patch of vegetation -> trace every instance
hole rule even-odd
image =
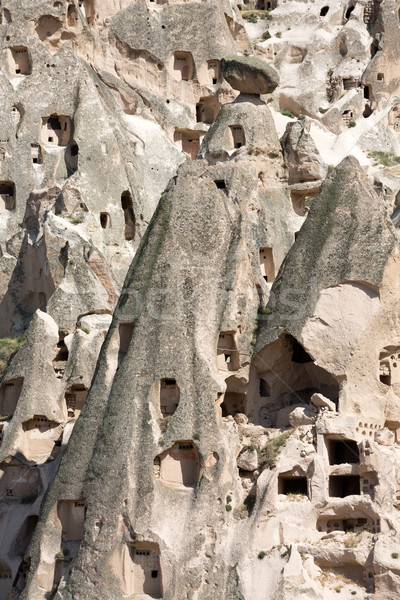
[[[356,122],[354,120],[350,120],[348,124],[348,128],[351,128],[356,126]]]
[[[171,417],[172,416],[168,416],[166,417],[161,419],[160,422],[160,429],[161,433],[165,433],[167,429],[169,421]]]
[[[272,9],[263,10],[261,9],[254,9],[252,10],[247,10],[241,11],[242,18],[247,21],[251,23],[257,23],[259,19],[263,20],[267,19],[268,15],[268,14]]]
[[[375,162],[375,165],[380,164],[387,167],[396,166],[394,165],[400,164],[400,156],[397,156],[392,153],[388,152],[378,151],[368,151],[368,157],[373,158]]]
[[[292,433],[294,429],[290,429],[282,434],[269,440],[263,448],[259,452],[259,464],[261,470],[265,468],[273,468],[275,465],[276,459]]]
[[[346,536],[343,543],[345,548],[352,548],[357,547],[361,539],[360,537],[361,531]]]
[[[260,551],[258,555],[258,559],[262,560],[267,554],[265,551]]]
[[[305,115],[301,113],[300,113],[297,118],[299,119],[297,120],[305,120]]]
[[[286,496],[290,501],[295,502],[299,502],[303,500],[303,499],[307,497],[307,495],[302,492],[298,491],[299,492],[291,492],[287,494],[286,495]]]
[[[330,174],[334,169],[335,168],[334,165],[328,165],[328,174]]]
[[[194,441],[195,440],[199,440],[200,439],[200,435],[197,433],[196,432],[193,436]]]
[[[46,600],[52,600],[54,597],[56,593],[58,588],[58,584],[53,584],[51,590],[47,591],[45,594],[45,596]]]
[[[393,559],[397,559],[399,556],[400,555],[396,552],[395,552],[391,554],[391,556]]]
[[[310,208],[312,205],[315,199],[315,197],[313,196],[305,196],[305,207]]]
[[[282,115],[287,116],[294,119],[295,117],[296,119],[296,115],[290,111],[285,109],[283,109],[279,111]]]
[[[325,109],[321,107],[319,107],[318,110],[321,114],[325,114],[326,113],[328,109]]]
[[[238,520],[244,519],[248,517],[249,515],[248,509],[245,503],[234,509],[234,518]]]
[[[225,507],[226,511],[228,512],[232,511],[232,505],[228,504],[226,504]]]
[[[0,415],[0,422],[6,421],[11,419],[12,415]]]
[[[285,558],[289,553],[289,551],[287,550],[280,555],[282,557],[280,558]]]
[[[70,215],[66,215],[65,218],[67,218],[71,223],[75,225],[82,224],[84,221],[85,220],[81,217],[74,217]]]
[[[25,341],[25,337],[22,336],[17,338],[0,338],[0,379],[4,374],[6,369],[9,363],[13,357]]]
[[[354,589],[352,592],[351,590],[351,595],[356,595],[357,593]]]
[[[79,327],[84,333],[88,334],[90,333],[90,329],[87,327],[83,325],[80,325]]]
[[[277,38],[281,38],[282,37],[282,33],[281,32],[277,32],[276,35]]]

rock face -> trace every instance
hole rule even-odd
[[[298,121],[287,124],[285,132],[281,139],[281,142],[289,171],[288,184],[300,183],[324,179],[327,173],[327,169],[313,140],[306,130],[304,123]]]
[[[400,295],[398,219],[400,94],[396,63],[399,28],[397,7],[391,0],[345,4],[340,1],[288,3],[224,0],[80,0],[60,1],[2,0],[0,8],[0,118],[2,125],[0,151],[0,360],[6,365],[0,384],[0,600],[186,600],[282,600],[354,598],[393,599],[400,594],[400,457],[400,327],[397,319]]]
[[[279,77],[274,69],[257,58],[253,57],[229,56],[221,62],[223,76],[234,89],[246,94],[251,94],[262,95],[272,93],[279,84]]]

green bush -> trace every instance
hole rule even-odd
[[[400,164],[400,157],[393,154],[394,153],[379,151],[370,151],[368,154],[369,157],[374,159],[375,164],[381,164],[387,167],[395,166],[396,164]]]
[[[58,584],[53,584],[52,589],[46,592],[45,595],[46,600],[52,600],[52,599],[57,591],[58,587]]]
[[[391,556],[393,559],[397,559],[399,556],[400,555],[396,552],[395,552],[391,554]]]
[[[294,429],[290,429],[290,430],[268,441],[264,447],[259,453],[259,463],[261,469],[268,467],[269,468],[273,468],[277,457],[289,438],[293,430]]]
[[[291,118],[296,118],[296,114],[295,116],[291,111],[284,109],[283,109],[279,111],[282,115],[287,116]]]
[[[267,553],[264,551],[260,551],[258,555],[258,559],[262,560],[266,555]]]
[[[226,504],[225,508],[227,512],[230,512],[232,510],[232,506],[230,504]]]
[[[351,128],[356,126],[356,122],[353,120],[351,120],[348,124],[348,128]]]

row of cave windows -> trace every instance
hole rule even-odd
[[[193,161],[196,157],[200,146],[200,138],[202,134],[198,131],[182,130],[176,130],[174,134],[174,142],[181,151],[187,153]],[[228,143],[231,149],[238,149],[246,145],[246,141],[245,132],[243,126],[238,124],[229,126],[228,137]],[[201,110],[201,119],[206,123],[212,123],[216,116],[213,107],[211,105]]]
[[[369,478],[363,477],[363,475],[329,475],[328,492],[329,498],[344,498],[348,496],[361,495],[365,495],[373,496],[375,485]],[[281,474],[278,478],[278,494],[283,495],[298,495],[310,498],[310,482],[306,476],[293,476],[285,474]]]
[[[153,461],[153,476],[162,482],[171,486],[194,488],[198,482],[200,474],[200,462],[198,450],[192,440],[182,440],[177,442],[171,447],[155,457]],[[40,493],[40,477],[37,469],[32,469],[18,461],[2,466],[3,474],[1,485],[2,495],[12,498],[34,498]],[[340,475],[330,474],[329,479],[329,497],[345,497],[350,495],[373,494],[377,481],[375,473],[361,474],[351,474]],[[359,453],[357,444],[352,440],[335,440],[327,439],[327,445],[329,461],[332,466],[343,465],[359,465]],[[309,490],[310,482],[306,476],[298,476],[291,473],[281,473],[278,477],[278,493],[283,495],[294,494],[309,496]],[[215,452],[213,458],[215,465],[219,458]],[[47,421],[44,417],[40,417],[42,421]]]
[[[373,25],[377,18],[379,13],[380,0],[369,0],[364,10],[363,16],[363,20],[365,24],[369,27]],[[351,16],[356,6],[355,2],[351,2],[346,9],[343,14],[343,24],[347,22]],[[320,11],[320,17],[326,17],[329,11],[329,6],[323,6]],[[399,19],[400,17],[400,10],[399,12]]]
[[[31,61],[27,47],[21,46],[19,47],[10,47],[6,49],[8,67],[11,74],[22,75],[27,75],[31,73]],[[173,53],[172,60],[172,74],[175,79],[179,81],[191,81],[195,76],[195,67],[193,58],[190,52],[178,52]],[[219,60],[214,59],[207,61],[207,75],[208,83],[214,85],[220,82],[221,77]]]
[[[372,20],[375,21],[379,12],[379,0],[370,0],[364,10],[363,21],[370,26]],[[258,0],[255,6],[255,9],[268,10],[276,8],[277,4],[276,0]],[[348,21],[355,7],[355,3],[350,3],[343,13],[343,24]],[[320,17],[326,17],[330,9],[327,4],[320,9]],[[238,7],[242,10],[246,8],[249,0],[243,0],[243,5],[238,4]],[[161,4],[164,0],[160,0]]]
[[[86,504],[84,499],[76,500],[59,501],[57,513],[62,528],[60,551],[56,556],[54,583],[58,584],[76,555],[79,547],[76,542],[80,543],[83,537],[86,512]],[[198,466],[198,454],[193,444],[189,442],[177,442],[167,453],[169,458],[173,458],[172,463],[179,463],[171,466],[171,460],[166,461],[165,473],[169,482],[174,483],[179,483],[186,487],[192,487],[197,483],[199,471]],[[329,496],[335,498],[343,498],[364,493],[370,494],[374,486],[370,479],[357,475],[334,475],[329,477]],[[149,580],[159,579],[160,575],[160,566],[156,559],[159,554],[157,546],[149,542],[141,542],[136,544],[129,544],[129,554],[133,562],[140,566],[145,575],[147,571]],[[367,529],[376,534],[380,529],[379,519],[375,521],[368,519],[342,519],[321,517],[316,524],[319,531],[343,530],[348,531]],[[309,481],[307,477],[291,475],[283,473],[278,476],[278,495],[298,495],[309,496]],[[133,593],[148,593],[152,595],[157,591],[150,585],[145,576],[145,583],[141,577],[141,585],[146,586],[140,589],[131,581],[128,592]],[[23,528],[25,537],[31,537],[36,526],[37,517],[33,514]],[[155,459],[154,473],[156,477],[162,461],[162,456]],[[4,565],[0,565],[0,574],[5,578],[5,572]],[[29,539],[24,541],[27,549]],[[161,577],[156,584],[161,585]],[[75,542],[75,546],[71,546],[71,542]],[[156,582],[150,582],[154,586]]]
[[[184,81],[188,81],[193,79],[194,67],[193,59],[191,53],[187,52],[176,52],[174,56],[173,71],[175,78]],[[9,59],[8,61],[11,72],[17,74],[30,74],[29,55],[26,48],[9,48]],[[214,121],[221,105],[211,97],[209,98],[201,98],[199,102],[196,106],[196,121],[210,124]],[[209,83],[214,84],[220,82],[220,69],[218,60],[212,60],[207,62],[207,68]],[[53,134],[48,136],[43,130],[46,126],[45,119],[43,119],[42,134],[42,141],[45,143],[59,145],[65,145],[67,144],[58,138],[62,137],[65,139],[66,135],[61,136]],[[61,127],[57,127],[57,114],[48,118],[49,123],[55,122],[54,130],[63,130],[67,131],[67,123],[68,117],[59,117],[66,122]]]
[[[240,367],[239,353],[237,349],[234,334],[227,332],[221,332],[218,339],[216,354],[217,354],[217,366],[220,371],[237,371]],[[180,388],[175,378],[162,378],[159,384],[160,409],[163,417],[171,415],[176,411],[180,397]],[[0,414],[9,416],[14,413],[23,385],[23,377],[15,380],[4,382],[0,389]],[[400,382],[400,353],[387,355],[387,352],[382,352],[384,358],[380,358],[380,381],[388,386]],[[119,342],[118,365],[120,365],[128,350],[131,342],[134,330],[134,323],[121,323],[118,328]],[[68,349],[64,341],[65,333],[61,332],[59,341],[56,348],[53,364],[57,376],[62,379],[69,356]],[[293,337],[292,342],[291,361],[300,364],[312,362],[312,359],[299,342]],[[271,390],[266,380],[261,376],[259,382],[259,392],[260,398],[267,398],[271,396]],[[222,403],[222,416],[235,415],[230,411],[227,403]],[[75,399],[75,392],[81,391],[80,386],[76,386],[69,395],[69,400]],[[352,446],[352,453],[356,454],[356,448],[352,442],[347,442],[347,446]],[[389,425],[389,429],[393,430],[393,426]],[[364,429],[369,428],[366,423]],[[360,429],[364,428],[361,422]],[[85,393],[86,399],[87,389]]]
[[[75,141],[70,144],[72,125],[70,117],[61,115],[54,114],[47,117],[43,117],[41,126],[40,137],[41,143],[45,145],[64,147],[69,146],[70,157],[77,163],[79,148]],[[200,146],[200,132],[191,130],[183,130],[177,129],[174,134],[174,141],[180,150],[189,154],[192,159],[196,158],[197,152]],[[212,98],[201,98],[199,103],[196,106],[196,117],[198,122],[210,124],[215,120],[221,105]],[[242,125],[237,124],[229,126],[229,138],[232,149],[238,149],[246,144],[245,132]],[[43,159],[40,145],[34,142],[31,146],[32,163],[37,164],[41,164]],[[11,113],[11,118],[14,123],[18,123],[23,113],[23,107],[13,106]],[[107,155],[107,146],[105,142],[101,142],[102,153]],[[3,148],[0,148],[0,160],[4,160],[6,152]]]
[[[119,568],[123,592],[130,596],[145,594],[153,598],[161,598],[164,592],[163,587],[160,549],[158,544],[150,541],[125,542],[122,552],[122,563],[125,569]],[[57,514],[62,530],[60,545],[60,550],[55,557],[53,581],[52,589],[57,589],[62,579],[67,581],[72,561],[76,556],[83,538],[86,513],[86,504],[84,500],[74,501],[58,501]],[[355,518],[351,516],[347,518],[327,517],[321,516],[317,522],[317,530],[323,532],[337,531],[354,532],[367,530],[377,534],[380,530],[380,520],[369,518]],[[12,586],[20,592],[24,589],[30,565],[30,558],[23,559],[13,584],[11,569],[4,561],[0,562],[0,578],[7,597]],[[22,529],[23,546],[27,548],[39,518],[32,514],[25,522]],[[374,573],[367,570],[363,577],[373,579]]]
[[[123,592],[130,596],[141,594],[146,594],[153,598],[161,598],[164,592],[163,586],[159,544],[149,541],[125,542],[122,552],[122,563],[124,567],[124,575],[121,568],[121,580]],[[72,501],[68,500],[58,501],[57,516],[61,525],[61,532],[60,550],[55,557],[53,581],[52,589],[57,589],[62,579],[67,580],[72,562],[76,556],[83,538],[86,513],[86,505],[85,500]],[[377,534],[380,530],[380,520],[369,518],[355,518],[351,515],[347,518],[327,517],[322,516],[317,521],[317,529],[321,532],[340,531],[351,532],[367,530]],[[24,589],[30,565],[30,558],[23,559],[13,584],[11,569],[4,561],[0,562],[0,578],[6,591],[6,598],[12,586],[20,592]],[[37,515],[31,515],[24,523],[21,533],[22,543],[26,550],[37,524],[38,519]],[[374,575],[372,571],[365,573],[365,577],[373,579]]]
[[[136,228],[136,221],[133,206],[132,197],[129,191],[124,191],[121,196],[121,206],[123,211],[125,224],[124,236],[127,241],[131,241],[135,238]],[[0,182],[0,210],[6,210],[11,211],[15,209],[15,183],[8,181]],[[108,229],[111,225],[111,219],[109,213],[105,212],[100,212],[100,224],[103,229]]]
[[[161,598],[163,593],[160,559],[160,552],[158,544],[148,541],[128,542],[124,545],[122,553],[121,580],[123,592],[130,597],[139,594],[146,594],[154,598]],[[62,580],[67,580],[72,562],[77,555],[83,538],[87,507],[84,499],[77,500],[60,500],[57,505],[57,519],[60,525],[61,533],[59,550],[54,557],[54,568],[52,585],[47,586],[55,591]],[[5,561],[0,561],[0,590],[1,598],[8,596],[12,588],[20,593],[25,587],[30,566],[30,557],[26,556],[22,561],[13,583],[11,569]],[[21,555],[25,554],[36,527],[38,520],[37,515],[31,515],[25,521],[18,535],[18,549]],[[101,526],[100,520],[96,525]]]

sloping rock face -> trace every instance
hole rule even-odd
[[[234,52],[236,47],[228,24],[237,19],[229,5],[192,3],[185,6],[168,6],[160,13],[149,9],[145,0],[135,3],[86,1],[82,2],[42,2],[33,6],[28,2],[2,3],[2,91],[0,100],[3,135],[0,143],[3,204],[0,269],[4,283],[0,300],[0,335],[19,334],[26,329],[36,309],[48,310],[64,330],[72,331],[78,315],[87,310],[113,310],[129,265],[166,184],[184,158],[182,151],[191,153],[189,136],[199,141],[221,104],[233,96],[228,85],[222,83],[218,62],[227,51]],[[36,205],[42,217],[32,225],[25,213],[27,201]],[[196,105],[201,98],[206,105],[197,122]]]
[[[313,2],[287,3],[223,0],[87,0],[53,1],[2,0],[0,9],[1,67],[0,117],[3,125],[0,143],[0,335],[22,335],[0,382],[0,600],[183,600],[283,600],[351,598],[396,599],[400,590],[400,458],[400,410],[399,245],[396,225],[398,197],[396,32],[400,28],[393,0],[353,4]]]
[[[259,168],[269,169],[270,163],[266,157],[254,166],[250,159],[213,166],[200,159],[181,168],[175,181],[167,187],[146,236],[146,244],[133,262],[100,359],[99,368],[91,393],[96,395],[95,407],[87,400],[89,422],[82,414],[72,434],[78,441],[71,444],[49,496],[41,545],[54,548],[63,544],[56,531],[58,499],[84,498],[89,510],[89,497],[94,500],[91,517],[101,524],[95,545],[80,550],[81,567],[72,574],[66,586],[60,585],[59,594],[86,597],[122,597],[138,591],[147,592],[148,582],[140,589],[134,564],[126,569],[123,564],[147,546],[160,563],[158,581],[153,582],[155,593],[182,598],[195,591],[206,599],[220,588],[228,599],[236,597],[240,586],[234,557],[239,549],[229,549],[232,519],[227,498],[232,495],[240,506],[243,495],[235,464],[238,433],[231,416],[224,424],[221,416],[232,412],[230,401],[244,403],[249,382],[254,320],[260,300],[255,281],[266,296],[271,285],[264,280],[259,265],[259,247],[277,248],[274,257],[276,270],[294,239],[285,217],[291,210],[288,195],[277,186],[274,195],[260,187]],[[40,597],[39,586],[53,587],[55,565],[37,547],[38,551],[26,597]],[[131,340],[112,379],[112,389],[108,395],[105,385],[122,331],[130,326]],[[211,579],[194,576],[193,562],[200,551]],[[81,568],[92,575],[82,591]],[[220,521],[224,543],[216,541]],[[173,404],[169,404],[170,395],[176,395]]]
[[[319,152],[312,138],[309,134],[304,123],[298,121],[287,124],[285,132],[281,139],[281,142],[289,172],[288,177],[289,184],[299,183],[322,180],[326,177],[327,169],[322,160]]]

